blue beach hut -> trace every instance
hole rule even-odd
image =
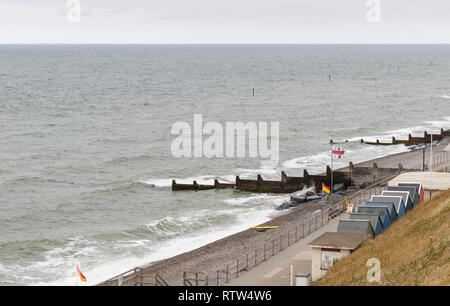
[[[356,212],[358,213],[351,213],[349,217],[350,220],[368,220],[373,228],[374,234],[375,237],[383,231],[383,226],[381,221],[377,213],[360,213]]]
[[[386,195],[382,194],[384,195],[372,195],[370,201],[375,202],[393,202],[396,209],[397,214],[397,218],[401,218],[404,214],[405,215],[406,211],[412,208],[412,203],[410,200],[407,205],[406,203],[405,205],[404,199],[400,194],[390,195]],[[405,197],[407,198],[410,196],[406,194]]]
[[[367,205],[360,205],[358,208],[357,213],[376,213],[380,219],[382,224],[383,228],[384,229],[388,228],[391,224],[392,222],[392,218],[390,214],[387,206]]]
[[[412,209],[413,205],[410,195],[410,192],[406,191],[383,191],[382,194],[382,196],[389,197],[402,197],[405,209],[405,213],[410,209]],[[401,216],[399,215],[398,215],[399,217]]]
[[[387,207],[390,215],[391,217],[391,223],[392,223],[398,219],[396,208],[393,202],[385,201],[387,202],[381,201],[366,201],[366,205],[370,205],[381,206]]]

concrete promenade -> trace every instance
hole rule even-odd
[[[310,248],[306,246],[308,243],[321,235],[325,232],[336,232],[339,220],[348,218],[348,214],[344,213],[322,227],[301,239],[287,248],[269,258],[264,262],[246,272],[241,272],[238,278],[232,279],[226,286],[290,286],[290,266],[293,265],[294,283],[295,286],[295,273],[311,273],[311,260],[312,256]]]

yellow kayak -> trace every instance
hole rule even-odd
[[[263,227],[251,227],[251,229],[274,229],[279,227],[277,226],[267,226]]]

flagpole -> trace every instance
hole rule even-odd
[[[330,151],[331,155],[330,157],[331,159],[331,178],[330,195],[330,207],[332,206],[333,202],[333,150],[331,147],[331,153]]]
[[[433,161],[433,157],[432,152],[433,152],[432,148],[433,142],[433,135],[431,132],[430,145],[430,188],[431,190],[432,178],[432,173]]]

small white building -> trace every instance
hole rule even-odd
[[[326,232],[308,244],[308,246],[312,248],[312,269],[311,271],[312,281],[315,281],[323,277],[328,270],[336,260],[348,255],[363,243],[362,242],[370,238],[370,235],[352,233],[330,232]]]

